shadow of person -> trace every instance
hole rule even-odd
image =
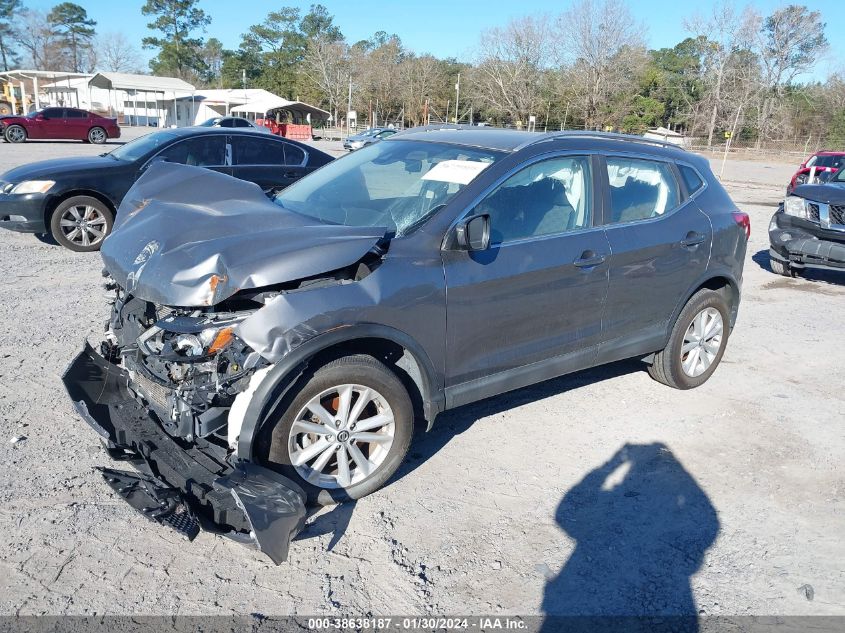
[[[558,575],[546,585],[542,607],[546,617],[542,630],[648,630],[697,631],[697,614],[689,577],[699,568],[706,550],[714,541],[720,528],[717,513],[704,492],[663,443],[641,445],[625,445],[605,463],[589,473],[564,496],[556,511],[556,521],[565,532],[576,541],[576,548]],[[563,619],[554,616],[590,616]],[[580,622],[585,628],[571,625]]]

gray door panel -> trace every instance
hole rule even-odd
[[[606,232],[611,251],[609,285],[604,317],[605,341],[599,356],[599,362],[654,351],[660,347],[669,326],[668,322],[679,300],[689,291],[691,283],[702,275],[708,266],[712,235],[709,219],[698,208],[694,201],[689,201],[678,210],[666,216],[638,222],[606,226]],[[613,352],[614,348],[624,348],[623,356]]]
[[[460,251],[443,252],[447,289],[447,386],[456,385],[552,358],[595,347],[601,339],[601,314],[608,283],[608,261],[589,267],[577,267],[574,262],[589,252],[606,256],[610,252],[604,232],[601,228],[495,246],[486,251],[473,253]],[[535,378],[541,380],[555,374]]]

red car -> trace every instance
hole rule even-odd
[[[801,164],[798,170],[793,176],[787,188],[787,194],[790,194],[796,186],[808,183],[814,166],[817,177],[820,173],[834,172],[845,165],[845,152],[833,151],[818,151]]]
[[[30,139],[74,139],[97,144],[105,143],[109,138],[120,138],[120,130],[116,119],[103,117],[93,113],[75,108],[51,107],[32,112],[25,116],[7,116],[0,119],[0,131],[7,142],[20,143]]]

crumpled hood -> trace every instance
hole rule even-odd
[[[799,185],[793,190],[792,194],[813,201],[819,202],[826,204],[840,205],[845,204],[845,184],[836,182],[838,183],[813,184]]]
[[[152,165],[128,192],[119,208],[113,232],[103,243],[101,253],[106,269],[118,283],[139,298],[168,306],[193,307],[213,305],[229,297],[239,290],[292,281],[352,265],[373,248],[386,231],[377,227],[351,227],[325,224],[286,210],[269,200],[257,185],[206,169],[162,162]]]

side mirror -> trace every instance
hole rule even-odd
[[[48,120],[48,117],[47,117],[42,114],[38,114],[37,116],[36,114],[35,120],[40,121]]]
[[[482,251],[488,249],[490,244],[490,219],[488,214],[480,214],[465,219],[456,226],[456,241],[458,248],[469,251]]]

